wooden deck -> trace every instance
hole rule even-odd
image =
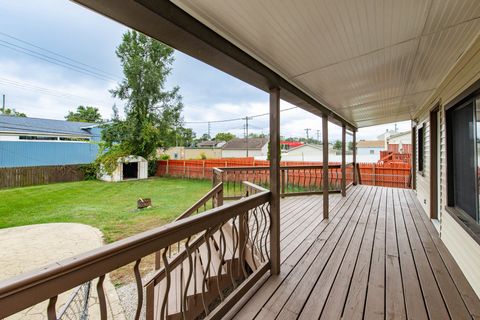
[[[232,310],[230,315],[237,319],[404,319],[480,319],[480,302],[446,248],[411,190],[363,186],[358,186],[350,189],[346,198],[331,194],[330,220],[322,220],[322,196],[312,196],[285,198],[281,203],[281,253],[282,267],[280,276],[266,275],[261,283]]]

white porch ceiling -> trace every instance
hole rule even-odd
[[[289,81],[352,122],[361,127],[411,119],[415,111],[425,103],[460,56],[480,33],[480,0],[308,0],[290,1],[268,0],[207,0],[197,1],[173,0],[175,4],[239,47],[271,68]]]

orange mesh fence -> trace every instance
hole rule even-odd
[[[230,158],[226,159],[188,160],[164,160],[158,161],[156,176],[169,176],[196,179],[212,179],[212,169],[216,167],[254,167],[269,166],[269,161],[265,160],[256,160],[253,158]],[[367,185],[406,188],[410,188],[411,169],[410,163],[388,162],[384,163],[359,163],[360,175],[360,183]],[[287,179],[296,181],[300,184],[308,184],[312,181],[317,181],[311,176],[321,177],[321,169],[315,169],[315,173],[311,170],[295,170],[287,171]],[[230,179],[248,179],[252,175],[263,181],[268,181],[268,171],[254,172],[236,176]],[[322,162],[281,161],[281,165],[286,167],[291,166],[322,165]],[[329,170],[329,178],[333,181],[340,181],[341,177],[341,170],[337,168],[333,168]],[[346,172],[346,176],[347,184],[353,181],[353,168],[347,165]],[[341,163],[336,162],[329,165],[337,165]]]

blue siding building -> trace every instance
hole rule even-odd
[[[79,122],[71,122],[59,120],[15,117],[11,116],[0,116],[0,167],[14,167],[60,165],[81,164],[85,164],[93,162],[97,155],[99,149],[98,145],[101,135],[101,129],[98,124]]]

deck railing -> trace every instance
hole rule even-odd
[[[270,168],[265,166],[261,167],[231,167],[213,168],[212,182],[214,186],[222,182],[224,191],[224,199],[237,199],[243,196],[245,192],[245,187],[244,180],[266,188],[269,188],[269,180]],[[323,193],[323,165],[298,165],[294,166],[281,166],[280,171],[281,179],[281,196],[310,195]],[[341,192],[342,172],[340,164],[330,164],[328,177],[329,181],[329,192],[334,193]],[[346,165],[346,186],[347,188],[353,184],[354,174],[353,162]]]
[[[135,263],[132,269],[136,281],[137,295],[135,319],[139,319],[144,305],[144,285],[147,286],[146,306],[148,319],[153,319],[154,312],[161,320],[173,313],[168,310],[170,301],[177,298],[171,295],[181,293],[180,299],[184,298],[178,311],[182,317],[194,308],[195,303],[199,301],[205,314],[209,314],[213,318],[220,318],[244,292],[256,282],[270,267],[266,245],[269,234],[269,206],[271,193],[259,187],[258,192],[241,199],[139,234],[53,264],[37,270],[0,282],[0,318],[4,318],[43,301],[49,301],[46,312],[49,319],[56,319],[57,315],[56,301],[59,295],[90,281],[98,278],[96,289],[98,297],[100,319],[107,319],[107,310],[106,295],[103,283],[107,274],[128,264]],[[222,268],[228,254],[235,273],[239,271],[238,277],[232,279],[218,278],[223,284],[215,294],[216,298],[212,301],[203,300],[201,295],[192,294],[192,286],[200,284],[199,290],[207,288],[210,293],[214,292],[215,277],[205,276],[214,273],[212,250],[216,250]],[[144,258],[158,251],[162,252],[162,269],[157,272],[153,278],[144,283],[139,268]],[[195,285],[191,278],[192,271],[184,273],[187,277],[174,277],[170,270],[181,261],[181,265],[194,271],[194,257],[198,257],[206,273]],[[169,248],[183,242],[187,259],[180,259],[178,254],[168,257]],[[199,243],[202,238],[206,245],[206,255],[201,255]],[[230,225],[232,245],[227,247],[225,240]],[[247,265],[250,255],[256,259],[257,268]],[[158,303],[152,300],[153,289],[158,289]],[[183,288],[184,290],[174,292],[172,288]],[[226,290],[224,282],[231,285]],[[238,273],[228,274],[230,278]],[[160,281],[161,276],[166,281]],[[148,286],[154,282],[154,287]],[[163,271],[163,276],[158,274]]]

